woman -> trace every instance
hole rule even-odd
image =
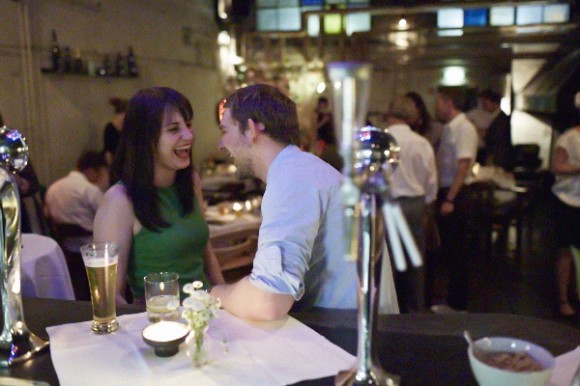
[[[123,123],[128,101],[124,99],[114,97],[109,100],[109,102],[114,108],[114,115],[111,121],[105,126],[104,133],[104,147],[103,151],[108,165],[111,165],[117,149],[123,124]]]
[[[418,118],[415,122],[411,122],[410,125],[413,130],[427,139],[433,147],[436,154],[443,131],[443,125],[439,122],[432,118],[426,106],[422,97],[416,92],[411,91],[405,94],[405,96],[411,99],[414,103],[419,112]]]
[[[564,132],[557,140],[552,161],[552,169],[556,177],[555,183],[552,187],[552,191],[556,198],[556,209],[555,213],[556,227],[556,239],[559,250],[556,265],[556,273],[558,286],[559,314],[564,317],[571,317],[575,315],[576,311],[569,296],[569,291],[574,293],[578,291],[570,291],[574,269],[574,254],[579,254],[580,246],[580,228],[578,220],[580,216],[580,125]],[[580,91],[576,95],[576,107],[580,110]]]
[[[180,274],[180,285],[200,279],[206,285],[223,284],[224,280],[216,258],[208,242],[209,232],[207,224],[202,215],[202,197],[199,176],[192,170],[191,151],[194,140],[194,132],[191,126],[193,111],[189,101],[177,91],[167,88],[151,88],[139,91],[129,102],[124,122],[118,151],[112,166],[113,181],[119,181],[107,191],[96,215],[94,226],[94,241],[111,241],[119,244],[120,250],[117,272],[117,304],[126,304],[125,293],[128,284],[134,299],[134,303],[144,303],[144,276],[153,272],[171,271]]]

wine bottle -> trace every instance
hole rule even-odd
[[[80,50],[76,49],[75,52],[75,58],[73,64],[73,72],[79,74],[84,73],[85,70],[83,60],[81,59],[81,55]]]
[[[99,75],[104,76],[109,76],[112,74],[111,69],[111,63],[109,55],[105,55],[103,61],[102,67],[99,70]]]
[[[71,51],[69,46],[65,46],[63,52],[64,50],[63,61],[63,71],[66,73],[71,73],[72,71],[72,66],[73,64]]]
[[[55,72],[59,72],[61,68],[61,50],[58,41],[57,37],[56,30],[52,29],[52,40],[51,53],[52,71]]]
[[[125,68],[125,61],[123,56],[121,52],[118,52],[117,55],[115,62],[115,75],[118,76],[126,76],[127,72]]]
[[[128,50],[127,61],[127,67],[128,75],[131,77],[136,77],[139,75],[136,60],[136,58],[133,51],[132,46],[129,46]]]

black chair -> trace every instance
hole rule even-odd
[[[542,162],[541,158],[539,158],[539,152],[540,148],[538,144],[532,143],[525,144],[513,145],[513,169],[516,180],[523,180],[525,181],[536,178],[536,173]]]
[[[73,238],[92,237],[92,232],[85,229],[75,224],[68,224],[55,222],[49,220],[50,227],[54,238],[61,247],[65,256],[75,294],[76,300],[91,301],[88,279],[80,250],[74,250],[67,248],[67,241]]]

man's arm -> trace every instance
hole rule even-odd
[[[219,285],[211,289],[211,295],[215,296],[221,299],[222,307],[231,313],[245,319],[266,321],[279,319],[284,317],[288,313],[294,302],[292,295],[285,295],[268,292],[258,288],[249,281],[249,277],[245,277],[234,284],[228,285]]]
[[[459,191],[463,185],[467,176],[469,172],[471,162],[471,158],[464,158],[458,160],[458,168],[454,178],[453,182],[441,207],[440,213],[444,216],[449,214],[454,211],[454,201]]]

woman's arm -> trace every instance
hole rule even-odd
[[[212,286],[214,285],[225,284],[224,278],[216,256],[210,243],[208,242],[204,251],[204,270]],[[195,171],[193,176],[195,193],[198,200],[199,205],[202,215],[205,211],[205,205],[203,201],[203,195],[201,185],[201,180],[198,173]]]
[[[205,272],[212,286],[216,285],[225,284],[225,280],[223,276],[222,271],[216,256],[210,243],[208,242],[205,249],[204,254]]]
[[[93,234],[95,242],[103,242],[108,241],[117,243],[119,246],[119,256],[117,269],[116,304],[128,304],[124,296],[127,283],[126,278],[129,254],[131,246],[133,233],[133,228],[136,221],[132,204],[127,195],[124,186],[120,185],[113,185],[106,193],[95,217]]]
[[[569,157],[567,151],[563,148],[558,145],[555,149],[553,158],[552,163],[552,168],[553,172],[557,175],[572,175],[580,173],[580,167],[575,166],[568,163],[568,159]]]

